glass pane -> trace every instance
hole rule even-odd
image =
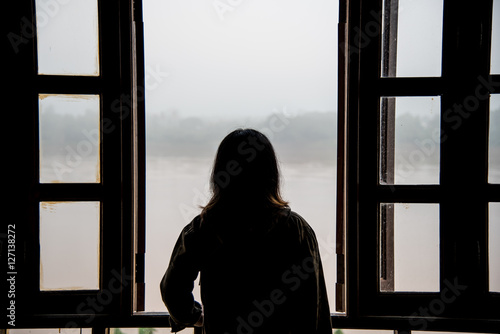
[[[301,214],[312,226],[317,234],[327,281],[336,281],[335,243],[337,64],[337,35],[338,1],[306,2],[300,0],[253,1],[240,6],[233,2],[224,7],[214,7],[203,1],[179,1],[149,0],[144,2],[145,40],[146,86],[146,246],[146,311],[165,311],[157,286],[168,264],[169,257],[179,232],[200,210],[199,205],[206,205],[209,195],[208,182],[215,152],[222,138],[237,127],[252,127],[267,134],[280,158],[284,187],[283,191],[293,210]],[[329,284],[329,298],[334,301],[334,284]]]
[[[99,75],[99,66],[98,13],[97,0],[75,0],[69,1],[35,0],[37,34],[38,74],[63,75],[80,75],[95,76]]]
[[[489,183],[500,183],[500,94],[492,94],[490,98],[490,107],[489,130],[489,160],[488,179]]]
[[[384,0],[382,25],[383,29],[382,68],[382,77],[430,77],[441,76],[442,32],[443,10],[443,1],[429,0],[414,1],[410,0]]]
[[[380,169],[380,183],[385,184],[439,184],[440,134],[440,97],[385,97],[381,98]]]
[[[409,203],[382,203],[380,207],[380,271],[381,277],[380,290],[387,292],[435,292],[439,290],[439,204]]]
[[[100,182],[100,159],[99,155],[100,141],[100,104],[98,95],[39,95],[39,102],[40,159],[40,183],[74,182],[83,183]]]
[[[500,0],[493,0],[492,34],[491,57],[491,74],[500,74]]]
[[[489,271],[489,290],[493,292],[500,292],[500,203],[489,203]]]
[[[100,206],[100,202],[40,202],[40,290],[44,291],[57,290],[80,290],[99,289]]]

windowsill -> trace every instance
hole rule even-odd
[[[133,313],[133,316],[169,316],[169,313],[165,311],[166,312],[152,311],[137,311]]]
[[[165,316],[169,316],[169,313],[165,311],[166,312],[152,311],[137,311],[133,313],[133,316],[141,317],[147,316],[158,317]],[[344,313],[338,312],[335,312],[331,313],[332,318],[333,317],[346,317],[346,314]]]

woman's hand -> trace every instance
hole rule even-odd
[[[198,320],[194,325],[196,327],[203,327],[203,323],[204,317],[203,310],[202,312],[199,319]]]

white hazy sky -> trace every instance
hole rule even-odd
[[[286,107],[289,112],[312,111],[337,111],[337,38],[338,2],[333,0],[277,0],[273,1],[257,0],[184,1],[144,0],[145,47],[146,57],[147,112],[175,111],[182,116],[261,116]],[[441,1],[429,0],[400,0],[399,7],[398,44],[398,76],[439,76],[441,72],[441,39],[443,5]],[[494,54],[500,55],[500,36],[494,35]],[[499,56],[492,58],[492,68],[500,70]],[[495,16],[500,18],[500,0],[495,0]],[[500,30],[497,19],[494,31]]]
[[[306,1],[300,0],[273,0],[233,1],[235,6],[215,8],[214,3],[227,4],[231,1],[184,1],[144,0],[145,41],[148,91],[147,100],[148,112],[176,109],[182,115],[266,115],[277,109],[288,108],[292,111],[305,110],[336,111],[337,55],[337,36],[338,6],[337,1],[325,0]]]
[[[264,115],[285,108],[290,112],[305,111],[335,111],[337,98],[337,39],[338,1],[334,0],[189,0],[144,0],[147,101],[148,112],[171,111],[176,109],[180,116],[207,115],[237,116]],[[38,50],[40,73],[59,74],[96,75],[99,71],[97,60],[97,7],[95,1],[75,0],[62,3],[46,0],[38,0],[36,4],[38,31]],[[442,0],[399,0],[398,49],[398,76],[440,76],[441,46]],[[492,73],[500,73],[500,0],[494,0]]]

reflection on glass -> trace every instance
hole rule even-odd
[[[384,0],[383,8],[382,37],[383,42],[382,53],[382,77],[429,77],[441,76],[442,32],[443,10],[443,1],[429,0]]]
[[[99,75],[98,42],[98,13],[97,0],[79,0],[65,1],[35,0],[37,38],[38,74],[61,75],[78,75],[95,76]]]
[[[411,203],[382,203],[380,207],[380,273],[380,290],[386,292],[434,292],[439,291],[439,204]]]
[[[387,184],[439,184],[440,134],[440,97],[381,97],[380,152],[380,183]]]
[[[488,169],[488,179],[489,183],[500,183],[500,94],[492,94],[490,97],[490,106],[489,129],[489,150],[488,154],[489,158]]]
[[[490,66],[492,74],[500,74],[500,0],[493,0],[493,6],[492,29],[491,52],[491,64]]]
[[[99,202],[40,202],[40,290],[44,291],[59,290],[90,290],[99,289],[100,204]]]
[[[500,203],[496,202],[494,203],[489,203],[489,233],[488,231],[489,239],[489,291],[494,292],[500,292]]]
[[[238,127],[252,127],[265,133],[274,145],[280,160],[284,183],[284,196],[294,211],[299,212],[312,226],[317,234],[327,282],[335,282],[336,269],[335,263],[336,133],[337,31],[338,1],[277,0],[272,2],[262,0],[230,5],[233,10],[222,11],[203,2],[151,0],[144,3],[145,37],[146,89],[146,283],[145,311],[165,311],[157,286],[168,264],[169,257],[179,232],[200,210],[199,206],[207,203],[209,192],[208,184],[212,162],[219,143],[226,134]],[[329,284],[329,298],[334,301],[334,284]]]
[[[98,95],[39,95],[39,102],[40,161],[40,183],[68,182],[91,183],[100,182],[100,160],[99,156],[100,140],[100,128],[99,124],[100,104]]]

